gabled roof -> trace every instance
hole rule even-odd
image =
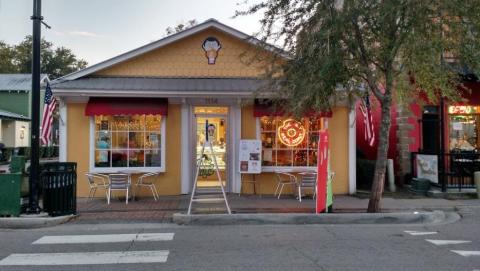
[[[263,42],[253,37],[226,25],[221,23],[214,19],[209,19],[209,20],[182,31],[130,51],[83,69],[64,76],[53,81],[54,83],[59,82],[78,79],[78,78],[86,76],[119,63],[133,58],[151,51],[165,46],[177,41],[205,30],[209,28],[213,28],[231,35],[254,45],[258,45],[264,47],[266,50],[280,54],[286,57],[288,57],[286,52],[272,45]]]
[[[32,83],[31,82],[32,75],[30,74],[0,74],[0,91],[30,91],[32,87]],[[41,82],[48,81],[49,81],[47,74],[41,74],[40,79],[41,77]]]

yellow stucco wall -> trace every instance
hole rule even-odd
[[[337,107],[333,109],[333,117],[328,121],[329,139],[329,146],[331,154],[331,170],[335,172],[335,176],[333,184],[333,190],[334,194],[348,194],[348,177],[349,179],[348,172],[348,134],[349,130],[348,123],[348,107]],[[253,106],[244,106],[242,109],[242,139],[256,139],[256,121],[253,115]],[[262,173],[256,177],[260,184],[259,193],[269,194],[273,194],[276,183],[274,173]],[[248,183],[244,185],[243,191],[246,193],[252,193],[253,191],[252,184]],[[286,186],[286,193],[291,193],[291,188]]]
[[[85,173],[89,172],[90,168],[90,148],[89,144],[90,128],[90,118],[84,115],[85,104],[73,103],[67,104],[67,114],[68,118],[67,125],[67,134],[68,138],[67,145],[67,153],[68,161],[73,162],[77,162],[77,196],[84,197],[88,196],[89,189],[88,184],[85,178]],[[162,173],[154,180],[159,194],[164,195],[179,195],[181,190],[180,183],[180,151],[176,146],[180,146],[180,141],[181,127],[180,123],[181,119],[181,106],[169,104],[168,115],[166,118],[166,168],[166,172]],[[140,196],[151,196],[151,192],[146,189],[142,189]],[[101,197],[105,197],[102,191],[98,191],[96,196]],[[138,176],[134,176],[133,181],[135,182]]]
[[[100,76],[154,76],[177,77],[252,77],[257,76],[262,73],[261,65],[247,65],[245,61],[251,59],[247,56],[243,56],[248,49],[251,52],[256,51],[253,47],[246,42],[214,29],[208,29],[206,30],[173,43],[129,60],[97,72],[95,75]],[[222,46],[214,65],[208,65],[202,46],[203,41],[210,36],[216,37],[220,42]]]

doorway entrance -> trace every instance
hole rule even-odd
[[[228,107],[194,107],[195,123],[195,163],[200,158],[203,146],[206,139],[207,122],[210,127],[214,127],[214,131],[213,136],[209,136],[209,140],[212,142],[213,148],[213,155],[210,148],[205,148],[204,155],[207,162],[200,170],[198,180],[198,187],[218,187],[218,178],[216,174],[213,156],[214,154],[215,156],[224,187],[227,187],[228,181],[228,153],[229,155],[228,146],[229,145],[228,138]]]

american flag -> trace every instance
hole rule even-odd
[[[45,90],[44,107],[43,116],[41,126],[41,131],[42,131],[40,139],[42,144],[44,145],[48,145],[50,141],[51,137],[53,117],[53,114],[55,110],[57,102],[56,101],[55,97],[53,97],[53,95],[52,91],[48,82]]]
[[[370,101],[368,93],[364,96],[364,97],[360,105],[360,108],[362,112],[364,123],[364,133],[365,139],[370,146],[373,146],[375,141],[375,134],[373,120]]]

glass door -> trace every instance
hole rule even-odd
[[[209,134],[209,139],[213,147],[213,153],[208,145],[205,145],[204,155],[205,161],[199,172],[198,185],[200,187],[214,187],[218,186],[218,178],[216,174],[213,155],[215,155],[221,178],[225,187],[227,183],[227,173],[228,167],[227,163],[228,159],[227,125],[228,107],[195,107],[196,139],[195,149],[196,157],[196,162],[201,156],[202,148],[206,140],[206,136],[207,130],[211,130]]]

